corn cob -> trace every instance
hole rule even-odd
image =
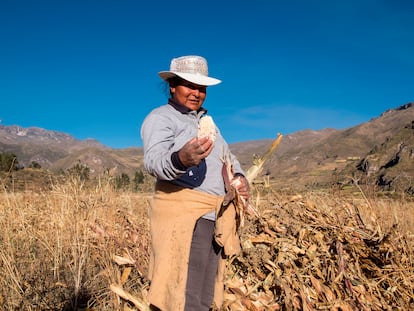
[[[199,120],[198,129],[198,135],[197,135],[199,139],[204,137],[208,137],[214,142],[216,138],[216,126],[211,116],[204,116]]]

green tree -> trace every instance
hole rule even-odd
[[[3,152],[5,153],[0,153],[0,171],[8,172],[9,171],[14,170],[18,170],[18,162],[17,157],[15,154],[7,152]]]
[[[145,178],[143,173],[142,170],[138,170],[140,171],[136,171],[134,177],[133,181],[134,191],[138,191],[140,189],[140,185],[144,183],[144,180]]]
[[[29,168],[31,168],[40,169],[41,167],[41,166],[38,162],[34,161],[33,160],[29,166]]]
[[[130,178],[126,173],[122,173],[121,175],[116,176],[115,181],[115,188],[121,190],[119,189],[127,190],[130,184]]]
[[[90,174],[90,169],[87,165],[82,163],[80,161],[67,170],[69,175],[75,177],[79,178],[81,181],[85,181],[89,180]]]

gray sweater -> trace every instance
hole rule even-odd
[[[197,135],[198,127],[198,121],[207,111],[202,108],[198,111],[193,111],[183,106],[176,103],[170,99],[168,104],[156,108],[150,112],[143,122],[141,129],[141,136],[144,147],[144,161],[145,169],[152,175],[161,180],[169,181],[174,184],[215,195],[225,195],[225,189],[221,171],[223,164],[222,160],[227,153],[230,155],[234,169],[234,173],[244,174],[240,164],[235,157],[230,151],[228,145],[220,133],[217,127],[217,132],[213,150],[199,165],[187,168],[183,167],[179,160],[177,164],[177,152],[181,149],[184,144]]]

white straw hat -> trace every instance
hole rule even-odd
[[[208,86],[215,85],[221,83],[221,80],[214,78],[208,76],[208,69],[207,60],[200,56],[191,55],[187,56],[184,56],[172,59],[170,66],[170,71],[162,71],[158,73],[161,78],[166,81],[173,77],[177,76],[192,83],[204,86]]]

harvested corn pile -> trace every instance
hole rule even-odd
[[[414,264],[412,246],[408,245],[408,238],[400,233],[396,224],[385,226],[379,223],[369,203],[365,201],[336,201],[311,195],[310,199],[300,196],[296,196],[283,203],[272,201],[267,208],[262,208],[261,217],[247,220],[242,233],[243,254],[233,258],[228,270],[226,285],[225,310],[414,310]]]

